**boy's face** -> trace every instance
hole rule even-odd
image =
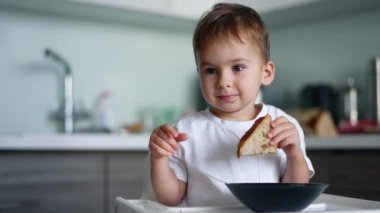
[[[271,61],[267,62],[264,61],[259,49],[255,44],[244,38],[243,43],[236,39],[225,39],[223,40],[217,40],[207,44],[204,48],[196,52],[195,57],[197,58],[198,72],[200,79],[202,92],[205,99],[211,106],[211,111],[215,114],[222,118],[233,120],[249,120],[254,118],[256,112],[254,106],[256,98],[262,84],[269,85],[272,81],[274,77],[274,65]]]

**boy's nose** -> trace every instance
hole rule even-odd
[[[222,74],[220,77],[219,82],[218,84],[220,88],[227,88],[232,87],[233,83],[232,76],[231,76],[227,74]]]

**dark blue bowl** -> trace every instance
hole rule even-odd
[[[292,183],[226,183],[227,186],[237,199],[238,199],[246,206],[252,210],[258,212],[277,212],[296,211],[300,211],[304,209],[309,205],[327,188],[328,184],[318,183],[310,183],[306,184]]]

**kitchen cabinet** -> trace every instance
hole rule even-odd
[[[169,16],[175,18],[179,18],[196,20],[201,16],[203,12],[210,8],[216,1],[214,0],[194,0],[190,1],[186,0],[155,0],[131,1],[109,0],[65,0],[68,1],[75,2],[85,4],[94,5],[98,5],[103,7],[120,8],[120,9],[136,11],[143,13],[148,13],[166,16]]]
[[[104,185],[103,160],[100,154],[89,154],[83,155],[79,153],[1,153],[0,158],[0,212],[63,212],[88,212],[99,213],[103,212],[103,194],[105,189]]]
[[[220,1],[214,0],[195,0],[191,1],[183,0],[154,0],[134,1],[112,0],[0,0],[0,7],[4,9],[30,11],[47,14],[55,14],[79,18],[85,18],[95,20],[102,20],[126,23],[140,24],[146,24],[153,27],[165,27],[181,29],[193,30],[197,21],[201,15],[214,4]],[[355,1],[337,0],[333,1],[319,0],[292,0],[277,2],[242,0],[231,1],[241,3],[255,8],[262,16],[264,20],[269,27],[278,26],[283,26],[296,23],[334,16],[346,13],[351,13],[380,7],[380,2],[371,0],[365,1]]]
[[[160,28],[193,29],[198,18],[211,4],[212,0],[198,0],[194,5],[192,1],[162,0],[127,1],[115,0],[29,0],[0,0],[0,8],[17,11],[26,11],[35,12],[41,14],[57,15],[65,17],[80,19],[88,19],[98,21],[109,21],[117,23],[125,23],[137,25],[143,25]],[[179,5],[184,3],[186,7]]]
[[[143,186],[143,182],[145,173],[145,168],[146,162],[147,152],[135,152],[131,153],[122,152],[118,153],[109,154],[107,158],[108,164],[109,174],[108,178],[109,186],[108,195],[105,197],[108,197],[108,212],[113,212],[115,205],[115,197],[120,196],[130,199],[136,199],[140,198]]]
[[[116,196],[121,196],[133,199],[139,198],[141,193],[144,171],[145,159],[148,152],[121,152],[117,153],[111,152],[26,152],[0,152],[0,212],[15,212],[19,213],[26,212],[30,213],[57,212],[82,212],[103,213],[112,212],[114,208],[114,200]]]
[[[328,193],[339,195],[380,201],[380,154],[380,150],[313,150],[307,152],[315,168],[316,174],[311,181],[314,182],[322,182],[330,184],[326,191]]]

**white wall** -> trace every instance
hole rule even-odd
[[[300,104],[299,95],[301,88],[307,84],[316,84],[321,83],[328,84],[332,86],[343,95],[343,90],[348,77],[354,77],[359,88],[359,109],[361,118],[375,118],[374,99],[374,87],[373,89],[374,72],[373,61],[376,56],[380,56],[380,42],[379,38],[380,32],[380,11],[377,7],[375,9],[329,17],[320,17],[320,19],[308,22],[301,22],[297,24],[272,28],[270,29],[271,41],[271,50],[272,58],[276,64],[276,77],[274,83],[264,91],[264,99],[269,102],[284,108],[297,108]]]
[[[196,75],[191,43],[192,30],[173,30],[153,28],[134,24],[96,21],[54,15],[5,10],[0,10],[0,71],[1,75],[0,92],[1,107],[0,114],[0,133],[15,133],[19,132],[34,133],[43,133],[56,132],[56,126],[48,118],[48,113],[57,107],[61,93],[61,68],[43,58],[43,52],[46,47],[50,47],[66,58],[70,63],[74,76],[74,89],[76,100],[82,99],[87,108],[90,108],[99,92],[107,89],[112,91],[114,95],[110,101],[116,116],[116,122],[118,126],[128,123],[137,121],[139,108],[151,105],[161,110],[170,107],[175,107],[180,110],[194,106],[194,79]]]

